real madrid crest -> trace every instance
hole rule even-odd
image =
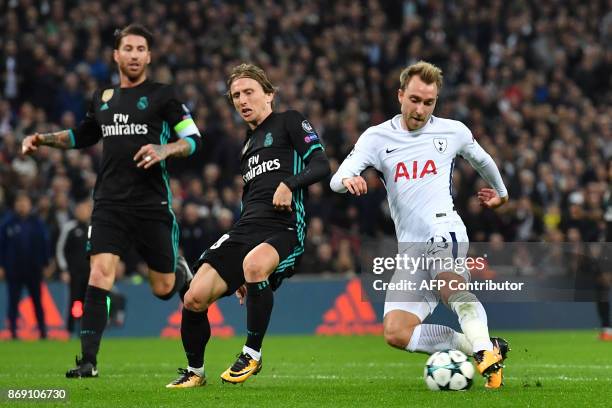
[[[445,138],[434,138],[433,141],[434,145],[436,149],[439,153],[443,153],[446,151],[447,147],[447,139]]]
[[[146,96],[142,96],[138,101],[137,104],[137,108],[140,110],[144,110],[148,107],[149,103],[148,104],[148,99]]]
[[[101,98],[102,102],[106,103],[107,102],[112,98],[114,93],[114,89],[107,89],[103,91]]]
[[[273,139],[272,134],[273,133],[269,132],[267,133],[266,133],[264,141],[264,147],[270,147],[273,143]]]

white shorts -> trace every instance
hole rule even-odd
[[[389,283],[402,289],[387,288],[384,310],[384,315],[393,310],[400,310],[415,314],[422,321],[432,313],[440,301],[439,291],[430,285],[440,272],[454,272],[464,278],[466,282],[470,282],[470,274],[465,264],[465,260],[469,246],[469,240],[465,227],[461,221],[436,224],[434,232],[426,242],[420,243],[399,243],[399,253],[401,257],[407,256],[408,262],[403,268],[397,268]]]

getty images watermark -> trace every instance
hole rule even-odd
[[[489,279],[471,282],[470,278],[471,274],[485,271],[488,264],[486,256],[478,257],[434,257],[423,255],[416,257],[406,254],[397,254],[391,257],[375,257],[372,261],[372,271],[374,275],[381,275],[388,271],[395,274],[393,279],[388,282],[383,279],[376,279],[372,281],[372,286],[375,291],[429,291],[434,290],[438,291],[444,288],[452,290],[483,291],[523,291],[524,282],[496,281]],[[462,277],[464,279],[436,279],[437,273],[452,272]]]

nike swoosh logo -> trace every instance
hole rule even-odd
[[[231,373],[230,371],[230,377],[240,377],[246,375],[252,371],[252,369],[245,372],[239,373]]]
[[[391,149],[386,149],[386,152],[387,154],[392,152],[398,149],[399,148],[394,148],[396,149],[393,149],[389,150]]]

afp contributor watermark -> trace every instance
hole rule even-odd
[[[389,282],[384,282],[381,278],[373,281],[373,287],[375,291],[438,291],[445,288],[455,291],[519,291],[523,289],[524,282],[514,282],[504,281],[498,282],[490,280],[475,282],[467,282],[455,279],[447,280],[435,279],[418,282],[408,280],[404,280]]]

